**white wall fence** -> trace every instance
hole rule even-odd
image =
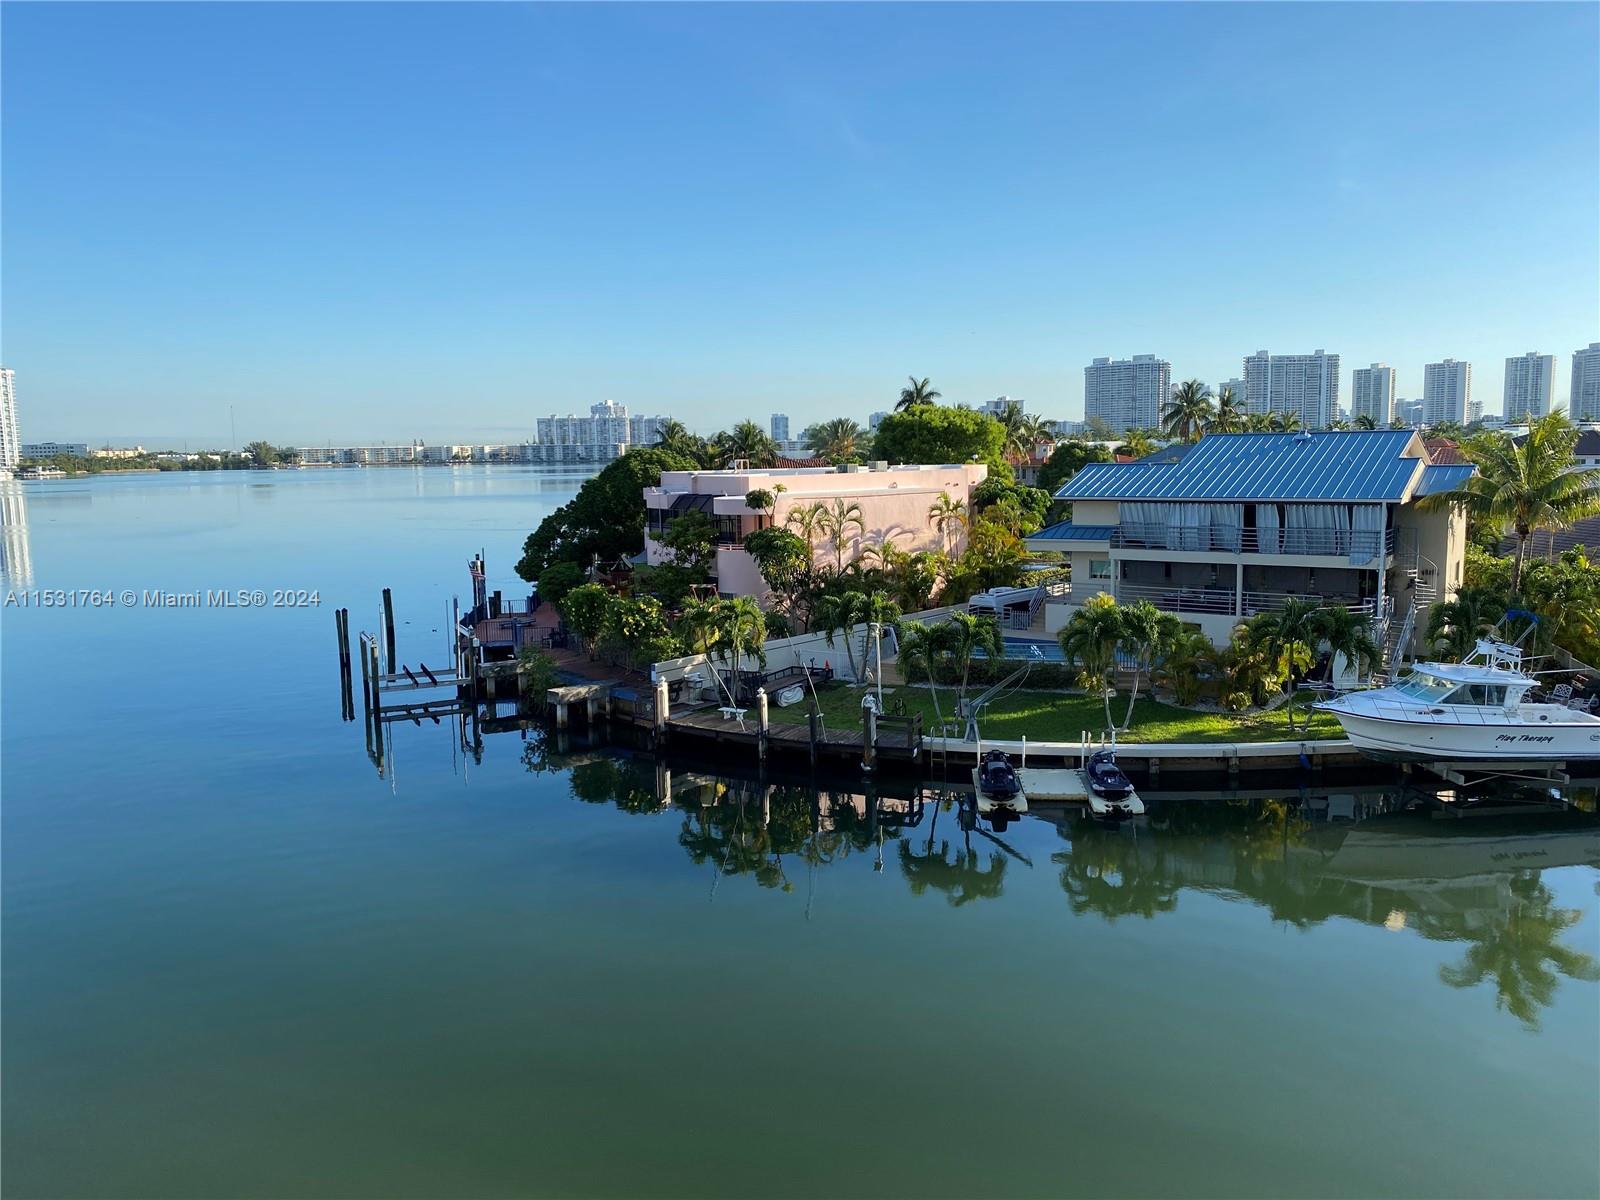
[[[866,660],[871,653],[870,625],[864,623],[851,627],[848,643],[854,652],[856,675],[852,674],[845,633],[835,631],[830,646],[826,632],[814,631],[785,638],[769,639],[764,646],[767,672],[809,665],[830,665],[837,678],[853,681],[872,664]],[[652,679],[674,682],[696,672],[708,677],[711,666],[724,671],[731,665],[726,658],[695,654],[656,663],[652,668]],[[942,620],[954,612],[966,610],[963,605],[921,611],[903,616],[902,621],[925,624]],[[762,669],[754,654],[741,652],[737,666],[740,671],[754,671]],[[886,637],[882,646],[884,662],[892,661],[895,656],[895,643],[892,637]]]

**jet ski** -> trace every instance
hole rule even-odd
[[[984,753],[974,774],[978,811],[986,815],[997,808],[1005,808],[1020,812],[1027,812],[1027,802],[1019,777],[1004,751],[992,750]]]
[[[1146,811],[1143,803],[1136,794],[1130,781],[1115,761],[1114,750],[1102,750],[1092,754],[1083,772],[1089,793],[1088,804],[1090,810],[1095,816],[1115,818],[1142,815]]]

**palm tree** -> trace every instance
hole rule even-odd
[[[1276,611],[1260,614],[1249,622],[1252,640],[1265,652],[1280,676],[1285,679],[1288,689],[1286,712],[1291,730],[1295,729],[1294,707],[1299,675],[1311,665],[1314,648],[1320,641],[1316,614],[1318,609],[1317,602],[1290,597]]]
[[[816,536],[824,530],[822,523],[827,511],[825,504],[819,500],[810,504],[798,505],[788,510],[786,517],[785,524],[806,541],[808,547],[814,555]]]
[[[1270,431],[1283,433],[1294,432],[1302,428],[1302,421],[1299,413],[1291,410],[1277,410],[1268,414],[1268,423]]]
[[[903,411],[923,406],[931,406],[943,394],[931,388],[929,379],[925,377],[919,381],[915,376],[908,376],[910,386],[901,389],[900,397],[895,406],[895,411]]]
[[[1181,627],[1179,632],[1173,636],[1155,667],[1152,678],[1153,682],[1157,679],[1168,688],[1179,705],[1187,706],[1199,699],[1208,678],[1216,678],[1220,673],[1219,655],[1208,636],[1196,629]]]
[[[1217,395],[1216,410],[1207,432],[1224,433],[1233,433],[1242,432],[1246,427],[1246,415],[1244,411],[1242,398],[1238,397],[1231,387],[1224,386]]]
[[[1348,431],[1351,427],[1349,421],[1342,417],[1336,417],[1328,422],[1323,428],[1333,431]]]
[[[1162,430],[1169,436],[1189,443],[1200,438],[1213,419],[1214,411],[1209,387],[1199,380],[1191,379],[1176,387],[1162,414]]]
[[[862,453],[862,440],[865,432],[855,420],[840,416],[806,428],[804,435],[813,454],[836,464],[855,460]]]
[[[1353,422],[1353,428],[1360,430],[1373,430],[1377,429],[1377,422],[1373,415],[1365,413],[1355,415]]]
[[[707,448],[704,440],[692,434],[682,422],[674,418],[668,418],[659,425],[655,446],[658,448],[686,455],[700,461]]]
[[[1505,599],[1495,588],[1484,586],[1459,588],[1450,600],[1434,604],[1429,608],[1427,634],[1429,640],[1443,656],[1452,661],[1459,661],[1472,653],[1480,636],[1492,630],[1506,613]]]
[[[766,634],[765,615],[753,597],[739,596],[729,599],[719,600],[708,606],[713,610],[712,622],[716,635],[712,645],[714,655],[727,661],[731,672],[737,677],[741,652],[747,653],[756,660],[759,667],[764,668],[766,664],[765,642]]]
[[[824,596],[818,603],[813,616],[812,627],[824,629],[827,645],[835,645],[837,635],[842,634],[852,677],[861,683],[861,673],[856,666],[852,632],[857,626],[874,623],[898,629],[901,615],[899,608],[882,592],[847,591]]]
[[[1267,412],[1259,412],[1257,413],[1247,413],[1245,417],[1245,429],[1250,432],[1271,432],[1275,429],[1274,414]]]
[[[715,441],[719,458],[724,468],[735,461],[744,460],[752,469],[775,466],[777,457],[777,447],[767,430],[753,421],[746,420],[740,422],[729,432],[717,435]]]
[[[1114,599],[1106,594],[1093,597],[1076,613],[1058,635],[1058,641],[1067,660],[1081,666],[1077,684],[1087,692],[1100,694],[1105,704],[1106,729],[1114,728],[1110,705],[1117,647],[1123,633],[1121,617]]]
[[[951,529],[965,529],[970,521],[965,505],[954,499],[947,493],[941,493],[939,498],[928,510],[929,519],[948,551],[950,541],[948,534]]]
[[[958,688],[958,711],[965,701],[972,659],[977,652],[983,652],[990,661],[997,661],[1004,657],[1004,640],[998,623],[993,617],[979,617],[958,611],[951,614],[948,620],[951,658],[962,663],[962,672]]]
[[[1371,621],[1366,615],[1353,612],[1346,606],[1336,605],[1321,608],[1315,616],[1314,627],[1328,646],[1333,658],[1343,657],[1355,670],[1359,678],[1364,668],[1369,668],[1377,662],[1380,652],[1371,634]],[[1332,675],[1332,662],[1330,661],[1330,682]]]
[[[1116,447],[1115,454],[1125,455],[1138,459],[1154,453],[1157,447],[1149,431],[1142,429],[1129,429],[1124,436],[1123,443]]]
[[[691,651],[707,655],[722,635],[723,629],[720,615],[715,604],[692,600],[685,604],[676,623],[676,631]]]
[[[1050,435],[1043,418],[1026,413],[1022,404],[1009,400],[1003,407],[998,419],[1004,431],[1002,454],[1014,466],[1023,465],[1031,459],[1041,443],[1049,439]]]
[[[913,674],[919,672],[926,674],[937,721],[942,732],[944,725],[938,691],[938,676],[949,663],[952,627],[949,623],[925,624],[913,622],[904,627],[900,634],[898,662],[903,677],[908,683]]]
[[[1563,530],[1579,520],[1600,513],[1600,468],[1578,468],[1574,452],[1578,432],[1559,408],[1545,416],[1531,419],[1528,435],[1519,442],[1502,433],[1470,440],[1467,451],[1478,464],[1478,472],[1457,490],[1425,498],[1418,506],[1429,511],[1459,505],[1473,518],[1511,525],[1518,537],[1511,577],[1511,591],[1519,593],[1527,545],[1534,530]]]
[[[1120,627],[1117,646],[1131,661],[1133,678],[1122,730],[1130,728],[1142,676],[1178,637],[1183,626],[1176,616],[1163,612],[1148,600],[1141,600],[1117,610]]]
[[[834,546],[836,561],[836,571],[842,571],[845,541],[852,526],[859,536],[865,533],[864,515],[860,504],[841,496],[835,498],[831,506],[824,506],[818,524],[820,530],[828,535]]]

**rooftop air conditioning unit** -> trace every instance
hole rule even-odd
[[[887,471],[889,466],[887,460],[876,460],[870,463],[870,466],[873,471]]]

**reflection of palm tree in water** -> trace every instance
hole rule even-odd
[[[1142,855],[1139,843],[1118,834],[1107,834],[1095,829],[1074,838],[1072,851],[1053,854],[1051,860],[1061,867],[1060,883],[1075,914],[1096,913],[1110,921],[1129,915],[1152,919],[1158,913],[1175,911],[1179,884],[1163,877],[1160,854]]]
[[[1507,1010],[1532,1031],[1540,1027],[1539,1010],[1552,1004],[1560,976],[1587,981],[1600,981],[1600,964],[1593,956],[1560,944],[1560,935],[1579,921],[1581,910],[1556,908],[1552,893],[1532,871],[1509,880],[1512,904],[1486,927],[1465,930],[1455,939],[1472,941],[1460,964],[1440,966],[1440,978],[1449,986],[1468,989],[1492,978],[1497,989],[1496,1007]]]
[[[999,851],[990,851],[987,866],[982,864],[978,852],[968,845],[953,851],[948,840],[940,840],[936,853],[932,850],[931,843],[919,851],[908,841],[901,841],[898,847],[900,869],[913,894],[921,895],[930,887],[944,893],[951,906],[959,906],[978,899],[999,897],[1002,893],[1007,860]]]

